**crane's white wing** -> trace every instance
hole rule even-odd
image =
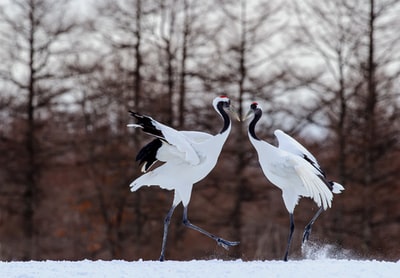
[[[183,133],[153,120],[153,124],[154,124],[156,128],[160,130],[164,136],[166,141],[170,144],[176,147],[176,149],[184,154],[184,160],[193,165],[196,165],[200,163],[200,158],[197,153],[195,149],[193,148],[191,140]]]
[[[333,195],[331,191],[325,182],[324,177],[320,175],[316,175],[314,169],[310,164],[303,160],[296,158],[297,159],[291,159],[292,163],[293,161],[294,168],[298,176],[302,182],[306,190],[309,195],[316,203],[319,207],[323,206],[324,210],[331,206]]]
[[[275,130],[274,135],[277,137],[279,145],[278,147],[281,149],[301,157],[307,161],[320,173],[324,176],[326,176],[325,175],[318,162],[316,158],[303,146],[297,141],[293,138],[285,133],[281,130],[277,129],[279,130]]]
[[[201,143],[211,139],[215,136],[212,135],[204,132],[194,131],[180,131],[180,133],[184,135],[194,142],[199,143]]]

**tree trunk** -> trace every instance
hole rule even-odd
[[[363,225],[363,234],[364,244],[363,248],[365,252],[368,252],[371,246],[372,235],[371,226],[371,209],[372,211],[370,200],[373,192],[372,187],[373,174],[375,169],[373,154],[374,149],[375,127],[375,110],[377,98],[376,96],[375,67],[374,46],[375,10],[374,12],[375,5],[374,0],[370,0],[369,4],[370,4],[369,26],[368,57],[367,71],[366,76],[368,85],[367,90],[367,94],[365,110],[365,117],[366,123],[365,138],[364,165],[364,183],[363,188],[364,194],[363,198],[364,202]]]
[[[34,211],[34,207],[36,195],[37,179],[36,159],[35,142],[35,121],[34,116],[35,80],[34,57],[34,46],[35,42],[34,37],[35,32],[34,17],[34,5],[31,5],[29,15],[30,24],[29,37],[29,80],[28,89],[27,112],[27,124],[26,147],[28,162],[26,175],[27,181],[25,194],[24,198],[25,202],[24,223],[24,232],[26,239],[26,243],[23,258],[25,260],[31,260],[34,254]]]
[[[236,125],[236,143],[237,159],[236,170],[235,172],[237,176],[236,191],[236,203],[234,211],[234,226],[236,230],[237,235],[239,236],[239,241],[241,238],[241,229],[242,225],[241,216],[241,210],[242,204],[246,195],[246,189],[245,187],[246,183],[246,179],[244,175],[244,170],[246,166],[245,159],[245,148],[243,148],[243,143],[245,139],[245,133],[242,127],[242,122],[238,122]],[[238,81],[239,92],[238,101],[239,105],[238,109],[239,117],[243,117],[243,106],[244,84],[245,79],[247,75],[247,70],[245,65],[246,57],[246,2],[242,0],[241,5],[241,37],[239,65],[239,83]],[[237,251],[240,255],[240,245]]]
[[[187,0],[184,0],[184,20],[183,24],[184,26],[182,46],[181,67],[180,81],[179,88],[179,128],[184,128],[185,120],[184,116],[185,112],[186,86],[186,63],[187,57],[188,41],[188,37],[190,32],[189,21],[189,17],[188,13],[189,9]]]

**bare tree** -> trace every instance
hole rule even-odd
[[[298,21],[298,29],[296,29],[295,41],[299,46],[297,54],[314,60],[313,67],[305,70],[305,65],[292,67],[293,76],[317,96],[317,100],[307,118],[333,133],[338,152],[338,174],[342,183],[350,186],[349,194],[357,194],[354,185],[358,185],[364,201],[362,210],[363,220],[359,230],[363,235],[363,251],[368,252],[370,247],[373,233],[371,218],[373,212],[370,200],[377,185],[386,179],[381,176],[387,176],[387,172],[393,172],[392,167],[377,167],[385,154],[396,153],[393,125],[393,118],[396,114],[398,97],[391,89],[399,75],[398,70],[392,70],[393,66],[398,63],[399,34],[392,29],[396,24],[395,13],[399,8],[398,1],[385,1],[377,3],[372,0],[367,3],[359,1],[326,1],[318,3],[312,1],[294,2]],[[339,220],[343,214],[339,208],[335,217],[338,231],[346,229],[345,223]]]
[[[188,52],[188,44],[189,36],[191,31],[190,18],[189,11],[190,13],[189,0],[183,0],[183,24],[182,41],[181,50],[180,67],[179,94],[179,126],[182,127],[184,126],[184,122],[186,91],[186,77],[187,73],[186,71],[186,67]]]
[[[51,3],[51,1],[27,0],[20,0],[6,6],[0,6],[0,15],[3,25],[1,37],[3,47],[2,54],[7,56],[0,71],[0,77],[14,87],[10,94],[19,94],[21,97],[15,97],[11,107],[13,109],[11,113],[15,119],[23,120],[25,127],[25,135],[21,142],[24,146],[23,159],[26,163],[22,169],[25,177],[24,182],[25,186],[23,198],[23,227],[25,244],[22,259],[31,259],[37,257],[35,240],[38,230],[34,222],[35,218],[35,210],[40,200],[38,193],[42,162],[41,157],[42,150],[38,136],[40,130],[47,118],[46,110],[68,91],[68,86],[60,82],[54,85],[53,80],[63,80],[67,78],[62,70],[60,57],[70,53],[69,45],[65,43],[67,36],[73,32],[76,24],[69,19],[64,11],[67,3],[59,4]]]
[[[392,81],[400,77],[399,71],[392,71],[393,62],[399,66],[398,54],[400,35],[392,29],[398,23],[394,11],[399,11],[400,5],[399,1],[387,1],[379,2],[370,0],[362,11],[363,17],[360,17],[360,23],[365,25],[365,38],[363,42],[363,48],[357,53],[360,58],[359,68],[364,80],[363,85],[357,93],[357,99],[360,106],[355,110],[361,112],[355,120],[363,132],[357,153],[362,157],[361,172],[362,177],[361,181],[364,202],[362,234],[364,240],[363,251],[368,252],[374,247],[372,243],[374,236],[374,226],[371,216],[373,212],[373,206],[367,200],[372,199],[378,186],[384,184],[388,174],[397,171],[389,164],[382,168],[382,160],[393,154],[398,143],[396,139],[396,132],[393,128],[394,124],[393,120],[398,114],[396,103],[400,96],[390,89],[394,85]]]
[[[142,103],[146,100],[143,96],[146,92],[143,88],[143,73],[145,52],[142,48],[144,33],[143,28],[145,15],[149,13],[149,5],[144,5],[141,0],[133,1],[128,1],[100,2],[97,7],[99,16],[102,20],[95,24],[95,32],[101,34],[102,38],[101,42],[102,46],[105,50],[105,60],[107,60],[110,66],[97,68],[95,70],[102,78],[96,78],[97,85],[90,89],[90,95],[97,95],[96,99],[110,98],[110,102],[118,102],[114,112],[121,121],[125,118],[129,109],[139,110],[143,107]],[[98,194],[99,208],[106,226],[108,227],[108,245],[112,257],[121,252],[119,242],[123,240],[120,237],[120,220],[117,226],[111,214],[115,213],[121,221],[127,195],[123,191],[115,195],[119,204],[117,213],[110,209],[111,203],[106,201],[108,192],[103,186],[97,187]],[[135,231],[135,235],[140,239],[142,232],[141,195],[139,192],[135,199],[134,205],[137,216],[137,223]],[[140,139],[133,133],[134,145],[140,145]],[[128,184],[128,180],[122,179],[125,183],[122,188],[127,188]],[[108,71],[113,71],[118,74],[108,76]],[[125,131],[121,130],[122,134],[129,135],[124,127]],[[82,98],[82,105],[89,100]],[[83,106],[84,113],[91,113]],[[100,96],[95,92],[100,89]],[[94,153],[91,159],[95,160]],[[120,88],[115,91],[115,87]],[[94,140],[91,144],[95,144]]]
[[[221,26],[217,41],[219,54],[217,58],[217,66],[211,71],[216,85],[223,88],[229,95],[234,95],[240,117],[243,117],[248,108],[246,105],[253,101],[257,101],[261,98],[269,101],[268,105],[272,105],[274,97],[273,93],[282,79],[283,75],[278,63],[273,63],[279,61],[279,55],[283,55],[283,48],[278,44],[274,43],[281,31],[285,28],[286,22],[280,17],[284,3],[275,3],[264,1],[253,3],[246,1],[221,1],[220,6],[221,12]],[[248,171],[247,166],[251,158],[256,159],[247,155],[251,153],[249,145],[244,144],[247,140],[247,134],[242,123],[238,122],[235,126],[233,149],[236,163],[233,167],[234,174],[235,206],[232,212],[232,218],[237,235],[244,236],[248,233],[243,227],[248,220],[243,215],[243,203],[250,200],[252,195],[248,185]],[[241,244],[240,248],[248,248]]]
[[[309,3],[303,7],[296,3],[295,4],[299,21],[299,29],[295,29],[295,43],[301,46],[305,45],[308,49],[306,53],[315,53],[321,60],[322,65],[319,67],[312,66],[317,69],[310,72],[308,76],[296,72],[295,66],[292,73],[315,92],[326,92],[317,94],[320,103],[336,105],[335,113],[328,113],[332,127],[338,134],[339,146],[339,173],[341,183],[346,184],[346,151],[347,145],[345,133],[348,109],[347,104],[351,97],[351,91],[350,87],[353,80],[360,80],[359,76],[355,75],[352,70],[355,66],[354,56],[354,52],[360,45],[361,36],[355,25],[355,11],[348,10],[339,3],[341,2],[329,1],[323,4]],[[312,30],[308,29],[309,20],[313,18],[319,23],[319,27]],[[327,75],[331,76],[326,83],[319,81]],[[317,122],[318,125],[324,125],[322,122]],[[302,71],[305,69],[301,67],[298,70]],[[356,81],[355,87],[360,81]],[[315,118],[318,120],[318,113]]]

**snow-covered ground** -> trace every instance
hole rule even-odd
[[[135,261],[124,261],[120,260],[106,261],[92,261],[88,260],[76,261],[41,261],[19,262],[0,262],[0,278],[61,278],[66,277],[99,278],[104,277],[117,278],[128,277],[132,278],[153,277],[175,278],[186,277],[192,278],[201,277],[211,278],[216,277],[243,277],[250,278],[267,277],[271,278],[276,277],[283,278],[287,277],[294,278],[309,278],[318,277],[325,278],[332,277],[336,278],[347,277],[373,278],[377,277],[390,278],[400,278],[400,260],[393,262],[373,260],[363,260],[358,258],[348,250],[339,249],[332,245],[326,244],[309,244],[302,248],[303,259],[296,259],[286,262],[279,260],[262,261],[258,260],[253,261],[233,260],[202,260],[180,261],[168,260],[164,262],[139,260]]]
[[[360,277],[364,278],[375,277],[395,278],[400,277],[400,262],[393,262],[332,259],[321,259],[313,260],[308,259],[285,262],[281,261],[246,261],[237,260],[233,261],[211,260],[171,261],[160,262],[156,261],[92,261],[86,260],[73,262],[65,261],[0,262],[0,276],[10,278],[16,277],[21,278],[37,277],[44,278],[81,277],[108,277],[112,278],[127,277],[137,278],[144,277],[161,277],[170,278],[188,277],[192,278],[199,277],[246,277],[250,278],[265,277],[305,277],[309,278],[316,277],[333,277],[337,278],[344,277]]]

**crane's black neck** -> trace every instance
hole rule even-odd
[[[255,109],[254,112],[254,117],[252,121],[250,122],[249,127],[249,132],[252,137],[257,140],[260,140],[255,133],[255,128],[256,124],[259,120],[261,118],[262,112],[260,109]]]
[[[220,132],[220,134],[224,133],[229,128],[230,124],[231,123],[230,118],[226,111],[224,109],[224,105],[226,105],[226,103],[224,102],[218,102],[216,107],[218,112],[219,112],[222,117],[224,121],[223,126]]]

